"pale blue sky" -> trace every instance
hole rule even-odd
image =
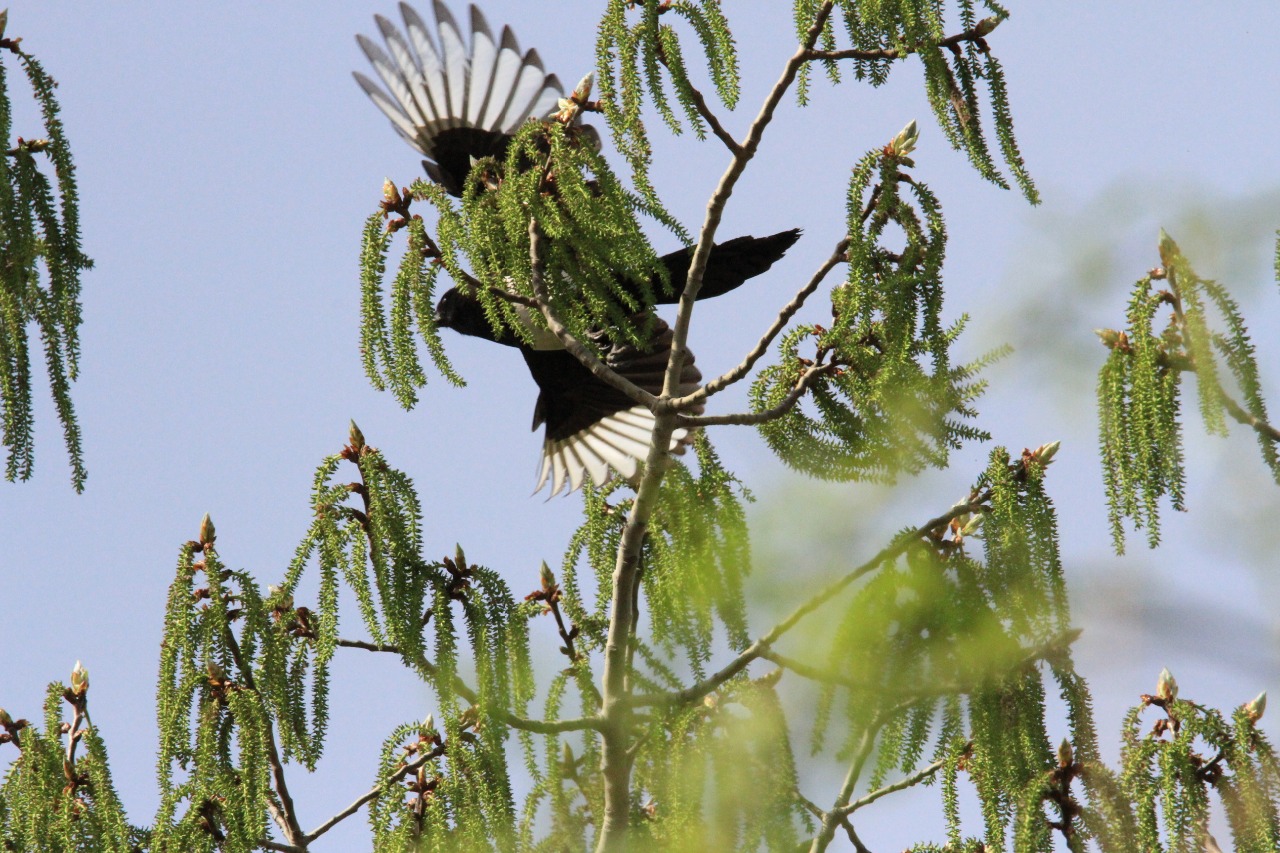
[[[520,593],[534,587],[539,560],[558,561],[580,501],[530,497],[541,439],[527,431],[535,391],[515,353],[452,337],[450,355],[471,386],[459,391],[436,379],[410,414],[368,387],[358,360],[356,262],[361,222],[376,204],[385,175],[404,185],[419,173],[418,159],[354,85],[349,72],[364,65],[353,33],[373,33],[372,14],[394,15],[394,3],[188,4],[14,0],[8,26],[56,77],[82,184],[85,246],[98,265],[86,276],[83,375],[75,390],[90,475],[85,495],[73,494],[49,406],[41,408],[35,481],[0,488],[0,704],[15,715],[37,719],[44,686],[82,659],[92,674],[91,712],[110,745],[117,780],[135,821],[148,822],[155,808],[153,695],[163,602],[180,544],[212,513],[223,559],[269,582],[279,576],[307,525],[312,470],[344,442],[348,418],[419,484],[433,556],[462,543],[471,559],[500,569]],[[1136,538],[1125,561],[1108,557],[1096,460],[1090,380],[1103,355],[1090,329],[1120,323],[1129,283],[1155,263],[1155,228],[1165,224],[1204,272],[1231,284],[1253,316],[1265,382],[1280,410],[1277,292],[1267,276],[1272,234],[1280,222],[1278,7],[1274,3],[1017,3],[990,42],[1005,66],[1021,145],[1046,202],[1038,209],[980,180],[933,126],[911,62],[882,90],[817,83],[810,109],[784,108],[726,214],[722,237],[803,227],[806,235],[774,272],[729,297],[699,305],[692,342],[708,375],[731,365],[840,236],[847,169],[915,117],[923,126],[915,173],[940,195],[949,222],[948,313],[974,315],[967,355],[1010,340],[1023,352],[993,372],[986,427],[1013,449],[1064,439],[1052,479],[1081,624],[1080,665],[1094,681],[1104,733],[1168,665],[1189,695],[1227,707],[1279,686],[1271,557],[1231,544],[1248,529],[1274,545],[1276,488],[1259,475],[1251,437],[1192,442],[1191,516],[1167,519],[1167,546],[1150,555]],[[751,431],[728,428],[714,436],[727,462],[757,490],[762,531],[821,530],[830,535],[810,550],[859,562],[897,529],[935,515],[961,496],[988,452],[978,447],[895,497],[854,485],[815,488],[785,472]],[[376,745],[394,724],[432,711],[423,691],[392,662],[357,658],[336,673],[331,754],[313,781],[293,772],[304,825],[316,824],[368,786]],[[568,83],[591,67],[598,3],[485,3],[492,24],[508,23]],[[739,135],[793,48],[787,3],[726,2],[744,55],[743,107],[726,122]],[[726,160],[722,149],[687,138],[660,145],[654,178],[686,223],[695,223]],[[861,833],[877,851],[912,840],[887,824]],[[797,595],[768,558],[756,565],[761,584]],[[358,821],[325,849],[358,849],[365,825]],[[834,786],[816,777],[805,793],[829,802]],[[553,656],[551,625],[533,625]],[[745,398],[729,392],[717,412]],[[343,633],[360,632],[353,612]]]

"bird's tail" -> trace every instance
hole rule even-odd
[[[496,40],[480,9],[470,5],[471,35],[469,45],[451,12],[440,0],[433,0],[436,34],[407,3],[399,4],[405,27],[404,34],[384,16],[374,16],[387,49],[363,35],[356,38],[386,89],[359,72],[354,75],[359,85],[389,119],[399,134],[427,159],[422,162],[429,176],[452,194],[459,197],[474,159],[503,156],[515,130],[529,118],[546,119],[556,112],[564,90],[556,76],[547,74],[535,49],[522,54],[512,30],[505,26]]]

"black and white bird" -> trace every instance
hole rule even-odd
[[[401,136],[421,154],[427,175],[453,196],[461,196],[474,161],[488,157],[503,158],[519,126],[531,119],[548,120],[561,109],[565,91],[557,78],[546,73],[535,49],[523,54],[509,26],[496,39],[480,9],[470,5],[470,41],[441,0],[434,0],[435,34],[413,7],[400,3],[405,32],[381,15],[374,16],[386,49],[361,34],[357,39],[385,88],[357,71],[356,80]],[[519,349],[539,389],[532,427],[546,426],[537,492],[550,482],[553,496],[567,487],[575,491],[588,479],[600,486],[608,480],[610,469],[630,480],[647,456],[654,422],[652,412],[596,377],[549,332],[539,329],[531,346],[506,329],[495,333],[476,297],[456,287],[444,293],[436,308],[438,326]],[[796,229],[761,238],[742,236],[712,247],[698,299],[721,295],[769,269],[800,236]],[[649,344],[643,349],[611,336],[609,328],[590,334],[608,366],[647,392],[660,395],[673,336],[667,324],[655,316],[648,318]],[[659,259],[678,293],[669,296],[658,280],[649,283],[658,304],[673,304],[690,268],[691,250],[681,249]],[[682,372],[678,394],[688,394],[697,389],[702,377],[689,353]],[[676,430],[670,450],[678,452],[689,438],[687,430]]]

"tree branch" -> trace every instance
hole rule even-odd
[[[724,208],[748,162],[752,159],[782,97],[790,87],[799,69],[808,60],[806,56],[816,42],[831,12],[835,0],[826,0],[819,9],[800,47],[787,62],[780,77],[766,98],[744,141],[712,194],[680,299],[673,335],[672,347],[664,383],[663,396],[668,399],[678,388],[684,362],[689,330],[695,301],[702,284],[702,279]],[[659,408],[671,407],[669,399]]]
[[[400,780],[426,763],[442,756],[445,750],[443,746],[439,746],[429,752],[422,754],[407,762],[388,777],[386,781],[373,787],[346,807],[306,835],[305,839],[308,844],[327,832],[343,820],[354,814],[367,803],[379,796]]]
[[[873,720],[864,732],[862,740],[852,760],[833,807],[824,814],[821,827],[810,847],[810,853],[821,853],[826,850],[834,836],[836,828],[846,821],[847,813],[840,812],[848,802],[874,746],[876,737],[886,718],[882,716]]]
[[[836,809],[831,813],[838,817],[846,817],[855,811],[887,795],[916,785],[931,776],[944,766],[945,760],[939,759],[916,772],[894,783],[887,785],[867,794],[860,798]]]
[[[1250,427],[1260,435],[1275,442],[1280,442],[1280,431],[1267,422],[1253,415],[1246,410],[1223,390],[1219,395],[1228,414],[1239,423]]]
[[[836,368],[835,364],[828,363],[808,367],[797,382],[795,386],[778,405],[760,412],[704,416],[678,415],[676,423],[683,427],[697,427],[715,425],[757,425],[769,422],[780,418],[793,408],[818,378]]]
[[[269,723],[265,728],[265,733],[268,762],[275,791],[280,801],[278,805],[268,800],[268,808],[290,844],[305,844],[305,837],[296,816],[295,807],[287,785],[283,767],[276,741],[274,725]],[[234,661],[246,688],[253,691],[261,700],[262,696],[255,684],[251,669],[246,663],[234,634],[228,624],[226,628],[226,640]]]
[[[846,260],[846,254],[850,240],[846,237],[838,243],[832,254],[814,274],[806,285],[798,291],[792,299],[781,311],[773,323],[739,365],[704,385],[693,393],[672,400],[670,405],[678,410],[685,410],[704,401],[709,397],[736,383],[748,374],[757,361],[767,352],[768,348],[835,266]]]
[[[721,124],[716,116],[711,110],[702,93],[690,82],[686,81],[690,93],[695,106],[699,114],[707,123],[716,137],[723,142],[731,154],[738,156],[742,154],[743,148]],[[659,51],[659,57],[664,66],[670,67],[667,62],[665,54]]]
[[[799,661],[776,652],[770,648],[762,652],[758,657],[769,661],[806,679],[843,686],[853,690],[890,694],[897,698],[913,701],[922,698],[969,693],[979,686],[980,678],[967,681],[933,684],[923,688],[891,688],[854,679],[832,670]],[[1071,646],[1081,634],[1081,629],[1071,629],[1056,635],[1041,643],[1024,650],[1023,656],[1010,662],[998,671],[1014,671],[1061,653]],[[994,667],[992,673],[998,672]]]
[[[536,304],[550,331],[556,336],[567,351],[575,357],[599,379],[637,403],[654,411],[659,399],[633,383],[613,370],[572,335],[551,309],[549,293],[546,286],[543,250],[543,236],[536,219],[531,218],[528,230],[530,245],[531,269],[531,283],[536,299]]]
[[[852,583],[891,559],[897,558],[916,542],[945,527],[953,518],[981,510],[986,496],[979,496],[972,501],[956,505],[945,513],[898,537],[897,541],[885,547],[874,556],[812,597],[752,644],[718,672],[683,690],[666,693],[647,694],[635,697],[631,701],[632,707],[685,705],[698,701],[740,672],[753,661],[764,656],[776,640],[794,627],[799,621],[837,595]]]
[[[600,729],[604,722],[599,717],[588,717],[565,720],[554,720],[548,721],[523,718],[508,712],[503,715],[505,724],[515,729],[544,734]],[[368,651],[403,655],[402,648],[392,644],[376,644],[359,640],[337,639],[336,644],[342,647],[363,649]],[[455,693],[470,704],[475,705],[480,701],[478,693],[455,675],[452,686]],[[430,675],[437,676],[439,672],[438,668],[426,658],[420,657],[414,662]]]
[[[753,157],[765,128],[803,61],[803,51],[813,48],[835,0],[825,0],[803,44],[787,64],[782,75],[766,99],[741,148],[722,177],[710,201],[680,300],[660,399],[640,400],[654,411],[655,418],[646,465],[619,542],[612,584],[604,666],[602,715],[604,719],[601,770],[604,781],[604,813],[601,817],[596,853],[619,853],[628,849],[631,802],[630,784],[632,757],[629,753],[631,711],[628,662],[636,612],[633,603],[640,577],[640,556],[650,517],[657,502],[676,419],[670,400],[679,387],[693,309],[723,209],[748,161]],[[534,283],[538,283],[536,223],[531,223],[531,253],[535,259]]]
[[[809,50],[806,55],[806,60],[835,60],[844,59],[867,60],[889,60],[902,58],[920,51],[927,43],[922,42],[904,49],[890,48],[863,50],[857,49],[831,50]],[[955,48],[965,42],[981,43],[1001,22],[1004,18],[993,16],[981,20],[970,29],[943,39],[936,43],[936,47]]]

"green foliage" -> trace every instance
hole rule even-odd
[[[388,212],[383,210],[368,217],[363,236],[361,259],[362,305],[361,348],[366,375],[378,391],[390,389],[399,403],[407,410],[417,403],[417,390],[427,382],[418,357],[414,328],[418,328],[435,367],[449,381],[458,387],[465,384],[447,359],[435,324],[434,299],[435,284],[441,267],[431,256],[432,246],[421,218],[417,215],[383,224]],[[383,280],[393,232],[407,225],[408,243],[388,296],[384,295]],[[388,184],[388,192],[395,192],[394,186]]]
[[[959,420],[977,415],[970,405],[986,386],[974,375],[1000,353],[960,367],[950,365],[950,347],[963,329],[963,320],[947,328],[941,322],[943,294],[941,274],[946,238],[940,205],[929,189],[901,170],[913,162],[892,147],[866,154],[853,172],[848,197],[848,278],[832,292],[832,326],[798,326],[780,340],[780,362],[761,371],[752,388],[752,407],[759,413],[781,406],[809,371],[822,368],[811,387],[815,416],[798,406],[760,427],[762,435],[784,462],[806,473],[826,479],[892,481],[902,472],[916,473],[928,466],[945,467],[949,450],[968,440],[988,438],[988,434]],[[799,348],[813,338],[814,357],[801,356]],[[905,238],[905,246],[897,250],[885,244]]]
[[[1262,713],[1257,702],[1244,704],[1228,718],[1220,712],[1178,697],[1176,686],[1169,677],[1153,697],[1144,695],[1142,703],[1128,711],[1125,721],[1121,784],[1129,801],[1133,803],[1137,827],[1137,845],[1146,851],[1202,851],[1211,802],[1216,797],[1224,808],[1237,852],[1274,851],[1280,843],[1280,816],[1275,805],[1280,786],[1280,768],[1273,749],[1256,724]],[[1143,732],[1145,712],[1155,707],[1160,713],[1149,731]]]
[[[1280,484],[1279,434],[1269,423],[1253,346],[1237,304],[1219,283],[1198,277],[1172,239],[1162,232],[1160,244],[1162,267],[1138,281],[1131,296],[1125,329],[1097,331],[1110,353],[1099,374],[1098,395],[1101,446],[1113,539],[1117,551],[1123,553],[1125,517],[1146,530],[1150,547],[1159,543],[1159,503],[1167,495],[1176,511],[1185,509],[1180,387],[1183,373],[1192,372],[1196,375],[1199,406],[1206,433],[1225,435],[1227,415],[1255,430],[1264,462]],[[1223,366],[1231,376],[1243,402],[1238,402],[1222,382]],[[1168,308],[1168,325],[1156,333],[1157,315]],[[1209,307],[1218,313],[1224,330],[1213,328]],[[1164,281],[1168,287],[1155,291],[1156,281]]]
[[[647,175],[653,157],[651,143],[640,115],[647,97],[673,135],[683,133],[683,125],[671,103],[672,94],[698,140],[706,139],[706,124],[698,105],[703,97],[691,81],[678,29],[672,23],[663,23],[660,16],[669,13],[688,24],[698,39],[712,83],[721,104],[732,110],[736,105],[741,91],[736,47],[719,0],[678,0],[672,3],[636,3],[625,0],[609,0],[600,26],[596,49],[598,74],[602,92],[601,105],[619,152],[627,159],[640,197],[656,211],[665,211]],[[628,13],[634,10],[636,21],[629,24]]]
[[[974,0],[964,0],[959,4],[961,32],[948,36],[943,3],[906,0],[836,0],[818,35],[816,56],[832,82],[841,82],[841,62],[851,61],[854,79],[878,86],[886,82],[894,64],[913,54],[921,58],[926,95],[939,125],[953,149],[964,152],[981,176],[1004,189],[1009,187],[992,156],[983,128],[980,89],[985,85],[993,125],[1005,164],[1025,197],[1034,204],[1040,200],[1016,142],[1003,68],[992,54],[986,39],[1010,13],[990,0],[982,4],[993,15],[978,21]],[[793,0],[796,32],[803,41],[824,5],[818,0]],[[810,64],[800,67],[796,92],[801,103],[807,103]],[[836,32],[840,26],[852,47],[841,49]]]
[[[697,464],[696,474],[683,464],[674,464],[664,480],[662,498],[654,514],[642,554],[642,585],[649,607],[651,639],[669,657],[682,651],[686,662],[699,677],[711,655],[718,620],[730,647],[739,651],[749,643],[742,584],[752,567],[743,500],[752,500],[735,476],[725,470],[706,435],[699,433],[693,443]],[[602,489],[584,489],[586,520],[573,537],[563,565],[566,614],[582,628],[589,647],[603,647],[605,623],[610,602],[607,581],[614,570],[621,526],[634,501],[631,497],[611,504],[607,499],[621,484],[615,483]],[[597,593],[593,606],[584,602],[580,569],[590,569]],[[656,686],[664,679],[662,671],[636,675]]]
[[[1056,448],[1049,445],[1012,463],[1002,447],[992,451],[990,466],[974,487],[970,502],[979,512],[964,512],[922,539],[912,530],[900,536],[908,546],[900,559],[886,561],[852,597],[831,636],[831,650],[822,689],[812,750],[823,751],[828,730],[840,733],[834,749],[860,769],[876,749],[867,784],[871,791],[883,787],[891,773],[915,774],[926,760],[941,772],[950,843],[960,844],[959,775],[967,772],[982,805],[986,850],[1005,850],[1010,834],[1031,832],[1011,848],[1020,851],[1052,849],[1049,827],[1041,817],[1039,791],[1052,766],[1045,683],[1056,682],[1069,706],[1088,709],[1088,687],[1074,674],[1066,648],[1072,637],[1058,549],[1055,513],[1044,488],[1044,468]],[[1097,754],[1089,715],[1072,715],[1070,736],[1086,753]],[[967,541],[980,538],[986,559],[980,561],[968,555]],[[838,709],[843,717],[837,725],[831,720]]]
[[[175,579],[170,589],[157,695],[157,721],[161,742],[158,762],[161,802],[152,834],[152,851],[253,850],[266,831],[270,790],[268,759],[271,717],[266,697],[257,689],[251,667],[263,637],[272,629],[254,579],[225,567],[213,547],[213,538],[202,531],[201,542],[188,542],[181,550]]]
[[[1057,442],[1014,456],[997,447],[964,500],[816,590],[800,590],[793,612],[764,633],[752,632],[743,588],[753,560],[744,508],[751,496],[698,427],[753,422],[787,464],[819,478],[886,481],[947,462],[950,449],[987,434],[969,424],[986,359],[957,368],[950,351],[964,324],[943,325],[944,218],[936,196],[907,172],[919,134],[913,121],[891,143],[862,157],[848,187],[846,241],[734,375],[745,376],[777,336],[781,361],[758,372],[750,414],[702,417],[705,396],[676,413],[667,398],[652,407],[662,436],[679,427],[692,458],[584,490],[584,515],[556,574],[543,562],[537,588],[520,601],[497,570],[469,563],[461,545],[436,560],[415,484],[351,425],[349,444],[318,466],[311,494],[312,522],[276,586],[224,565],[210,520],[181,550],[167,605],[157,696],[161,806],[149,831],[129,826],[112,786],[102,739],[88,722],[86,673],[51,687],[42,728],[0,712],[0,744],[21,750],[0,791],[0,840],[15,850],[306,851],[352,808],[308,833],[300,826],[284,781],[291,764],[315,770],[327,744],[332,660],[344,648],[396,656],[431,691],[431,714],[389,731],[365,796],[376,851],[825,850],[842,829],[859,849],[853,816],[899,790],[934,784],[945,821],[946,844],[919,843],[913,851],[1203,850],[1210,803],[1220,801],[1237,851],[1274,850],[1280,843],[1280,765],[1259,727],[1265,695],[1227,715],[1179,698],[1170,676],[1127,717],[1120,769],[1101,763],[1088,685],[1075,668],[1057,521],[1044,476]],[[652,157],[641,114],[647,99],[672,132],[713,130],[735,156],[707,219],[716,219],[795,72],[802,102],[810,65],[880,85],[896,61],[918,53],[938,123],[984,177],[1003,185],[979,120],[984,86],[1004,160],[1029,199],[1036,198],[1015,143],[1002,72],[985,39],[1008,14],[996,4],[958,0],[961,32],[948,36],[942,3],[907,0],[794,0],[801,43],[745,144],[730,141],[698,89],[682,36],[695,35],[721,104],[733,108],[739,96],[736,50],[718,0],[609,0],[598,39],[604,114],[634,174],[628,191],[576,119],[580,93],[554,121],[526,123],[501,159],[476,162],[459,202],[425,181],[401,191],[388,181],[380,211],[366,221],[361,252],[364,369],[407,409],[426,380],[417,339],[445,379],[461,384],[442,348],[433,310],[441,270],[482,304],[495,340],[531,342],[550,314],[590,347],[609,337],[643,344],[656,288],[669,288],[640,222],[646,216],[689,240],[662,207],[646,173]],[[1099,382],[1114,531],[1126,515],[1155,532],[1159,499],[1183,500],[1178,378],[1194,369],[1207,429],[1221,433],[1228,415],[1258,432],[1266,463],[1280,476],[1252,349],[1237,307],[1218,284],[1200,279],[1168,238],[1161,240],[1162,269],[1138,283],[1125,331],[1102,334],[1112,351]],[[36,190],[27,227],[55,292],[65,296],[85,262],[74,240],[74,187],[60,186],[61,220],[29,150],[12,153],[23,192]],[[806,735],[815,756],[841,762],[845,780],[829,808],[805,796],[794,740]],[[781,329],[839,261],[849,273],[831,292],[832,323]],[[555,630],[564,666],[534,672],[531,642]],[[780,650],[785,633],[837,600],[790,657]],[[74,368],[73,293],[54,349]],[[339,637],[340,604],[353,602],[368,639]],[[816,715],[792,715],[807,683],[816,686]],[[399,230],[406,249],[390,282],[386,269]],[[961,799],[976,796],[979,820],[962,821]],[[1165,714],[1146,735],[1142,717],[1154,706]],[[1168,329],[1152,331],[1163,304],[1173,311]],[[1229,372],[1245,402],[1236,404],[1222,383]],[[436,210],[431,233],[413,203]],[[516,803],[521,759],[529,795]],[[20,410],[10,434],[30,437]]]
[[[682,851],[711,850],[792,850],[813,827],[794,794],[798,781],[787,720],[777,690],[778,672],[759,679],[736,680],[694,707],[658,710],[647,722],[643,737],[650,746],[638,756],[635,785],[641,805],[640,837],[659,850]]]
[[[426,379],[416,350],[415,327],[439,373],[455,385],[464,384],[444,353],[434,313],[436,280],[443,269],[463,291],[480,299],[495,335],[502,339],[530,341],[535,329],[547,325],[541,314],[527,307],[535,297],[529,226],[534,219],[543,238],[542,279],[550,306],[571,333],[590,347],[595,330],[606,326],[637,345],[647,340],[648,326],[634,315],[653,302],[652,286],[671,287],[637,220],[639,215],[650,216],[688,240],[676,222],[623,187],[582,128],[531,121],[519,130],[504,161],[488,160],[478,163],[460,204],[436,185],[419,179],[403,194],[388,181],[380,211],[366,219],[361,252],[362,308],[362,355],[367,376],[378,390],[390,389],[404,408],[412,408]],[[389,289],[385,282],[387,262],[395,231],[407,231],[406,249]],[[413,201],[430,203],[437,213],[434,240],[420,215],[409,213]],[[643,299],[632,296],[628,283],[638,284]]]
[[[6,38],[0,27],[0,50],[16,57],[40,109],[42,120],[38,138],[13,137],[13,108],[6,67],[0,61],[0,145],[5,149],[0,155],[0,327],[0,407],[3,411],[2,440],[7,450],[5,477],[9,481],[30,479],[34,463],[34,415],[32,407],[32,325],[36,331],[72,469],[72,482],[77,491],[82,491],[87,474],[82,457],[80,432],[70,394],[70,384],[78,377],[81,273],[93,264],[81,251],[77,191],[74,168],[54,92],[56,84],[34,57],[19,48],[20,39]]]
[[[587,340],[590,330],[607,327],[621,331],[631,342],[640,344],[646,335],[630,317],[652,300],[649,283],[658,273],[657,259],[641,229],[637,214],[645,211],[643,203],[627,192],[581,128],[529,122],[515,137],[504,164],[481,163],[471,174],[484,173],[486,180],[472,182],[465,190],[462,206],[464,228],[457,234],[441,232],[442,241],[455,239],[480,283],[535,299],[529,225],[535,219],[543,238],[543,277],[551,310],[578,339]],[[476,290],[494,327],[528,339],[530,332],[520,318],[531,313],[487,288]],[[624,286],[627,281],[640,283],[644,301],[636,301]],[[450,251],[445,248],[445,266],[456,280],[465,280],[450,262]],[[534,312],[535,323],[543,320]]]
[[[25,720],[13,721],[0,712],[20,756],[12,763],[0,792],[0,849],[38,853],[64,853],[69,850],[90,853],[131,853],[146,835],[129,824],[111,778],[105,745],[97,729],[87,725],[87,707],[73,718],[74,731],[63,732],[63,702],[71,703],[73,693],[61,683],[50,684],[45,698],[43,727],[31,726]]]

